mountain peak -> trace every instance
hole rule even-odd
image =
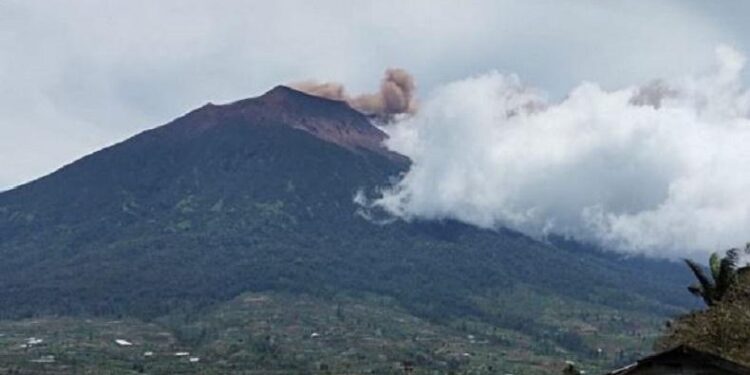
[[[279,103],[302,103],[306,101],[316,102],[321,105],[338,106],[344,105],[348,106],[345,102],[313,95],[304,92],[284,85],[278,85],[273,88],[262,95],[258,99]]]
[[[194,134],[228,123],[242,123],[248,126],[285,126],[304,131],[320,139],[354,151],[367,150],[376,152],[402,162],[405,158],[386,149],[382,144],[388,136],[371,123],[367,116],[352,108],[346,102],[311,95],[280,84],[259,97],[246,99],[223,105],[207,104],[175,121],[180,128]]]
[[[271,109],[292,114],[309,117],[323,117],[333,120],[346,121],[350,125],[367,128],[373,127],[365,115],[350,106],[346,102],[313,95],[286,86],[280,85],[275,87],[259,97],[239,101],[232,104],[239,106],[260,104]]]

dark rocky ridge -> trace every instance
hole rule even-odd
[[[386,149],[382,143],[388,138],[385,133],[371,124],[368,118],[344,102],[310,95],[286,86],[277,86],[260,97],[246,99],[224,105],[208,104],[175,121],[172,126],[185,127],[184,131],[199,133],[218,124],[235,123],[240,122],[260,126],[286,126],[305,131],[325,141],[334,143],[354,151],[363,149],[375,152],[402,163],[406,163],[408,159]]]

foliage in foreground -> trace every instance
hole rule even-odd
[[[692,293],[702,298],[707,305],[707,309],[689,313],[668,324],[666,334],[655,344],[658,351],[679,345],[688,345],[698,349],[717,354],[744,364],[750,364],[750,266],[738,267],[740,250],[731,248],[722,259],[716,254],[711,255],[710,264],[712,280],[706,276],[701,266],[691,261],[686,261],[700,283],[689,288]],[[750,244],[745,249],[746,254],[750,253]]]

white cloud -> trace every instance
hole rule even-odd
[[[404,178],[374,203],[404,218],[452,218],[489,228],[507,226],[538,237],[555,232],[622,250],[669,257],[736,246],[750,240],[750,176],[745,170],[750,163],[750,95],[739,79],[745,58],[731,48],[721,47],[716,50],[715,68],[697,76],[610,91],[590,82],[579,85],[561,102],[550,101],[539,91],[525,86],[516,76],[492,73],[451,83],[435,90],[423,103],[417,116],[386,129],[391,136],[389,147],[412,158],[414,164]]]

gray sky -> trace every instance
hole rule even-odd
[[[353,93],[375,89],[385,67],[402,67],[414,73],[422,95],[443,83],[494,70],[519,74],[523,80],[558,98],[582,81],[594,81],[609,89],[662,77],[673,78],[704,70],[712,63],[715,46],[726,43],[744,54],[750,52],[750,28],[741,16],[750,14],[750,2],[738,1],[708,2],[690,1],[417,1],[391,0],[363,1],[106,1],[0,0],[0,191],[37,178],[88,153],[165,122],[209,101],[219,103],[257,95],[277,84],[308,79],[343,81]]]

